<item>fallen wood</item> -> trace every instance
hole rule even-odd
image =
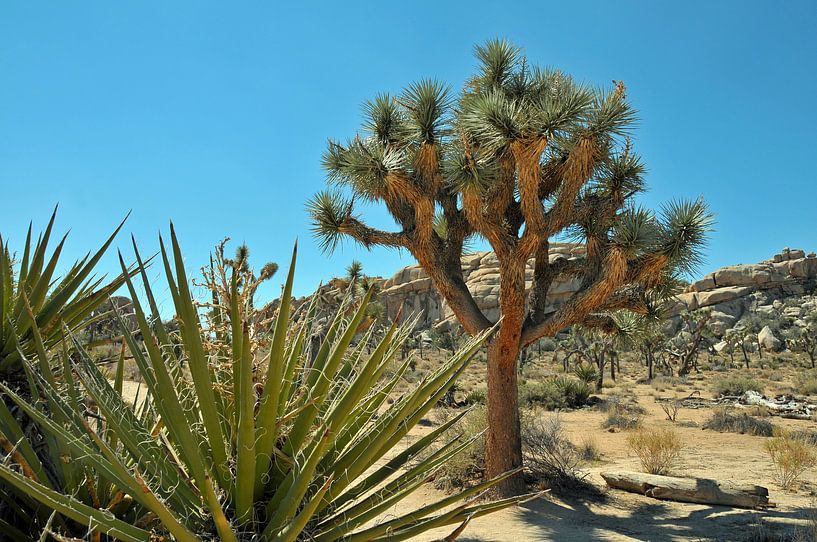
[[[761,486],[736,484],[708,479],[672,477],[625,471],[601,472],[602,477],[611,488],[642,494],[653,498],[683,502],[729,506],[743,508],[764,508],[773,506],[768,499],[768,489]]]

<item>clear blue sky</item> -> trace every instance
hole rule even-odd
[[[133,212],[117,244],[129,255],[129,232],[134,234],[147,253],[157,249],[156,234],[175,221],[191,269],[203,264],[212,245],[224,236],[248,243],[257,266],[269,259],[285,264],[296,237],[302,246],[296,292],[301,295],[342,270],[354,257],[363,261],[367,274],[389,275],[412,259],[385,251],[366,252],[349,245],[330,258],[321,254],[309,233],[304,201],[325,184],[319,160],[327,138],[352,136],[360,124],[360,103],[380,91],[398,92],[407,82],[433,76],[458,88],[474,67],[472,47],[490,37],[506,37],[525,50],[531,61],[564,69],[583,81],[599,85],[622,79],[642,119],[635,141],[649,168],[648,206],[676,197],[705,196],[719,217],[705,269],[767,258],[785,245],[817,250],[817,191],[813,163],[817,145],[817,2],[677,2],[518,2],[505,11],[499,2],[326,3],[230,2],[30,2],[5,0],[0,6],[0,232],[19,248],[28,220],[41,228],[55,203],[59,203],[58,230],[72,229],[67,254],[70,259],[100,242],[129,209]],[[387,225],[385,213],[371,210],[372,222]],[[115,258],[111,253],[102,269],[114,270]],[[267,298],[279,290],[276,283],[264,292]]]

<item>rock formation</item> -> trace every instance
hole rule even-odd
[[[685,309],[691,311],[706,308],[712,311],[710,326],[715,335],[720,336],[745,316],[751,313],[771,314],[778,312],[788,318],[796,319],[814,302],[811,297],[817,286],[817,258],[814,253],[807,254],[802,250],[786,249],[771,259],[756,264],[736,265],[722,268],[691,284],[686,292],[677,296],[678,302],[672,311],[675,316]],[[783,299],[804,298],[793,306],[785,306]]]
[[[680,326],[680,315],[683,311],[710,310],[709,328],[717,338],[744,319],[753,315],[780,317],[796,326],[807,311],[817,308],[817,255],[787,248],[770,259],[756,264],[743,264],[724,267],[689,285],[685,292],[677,296],[677,302],[671,309],[666,331],[670,335],[676,334]],[[458,325],[455,316],[434,287],[431,280],[418,264],[403,268],[389,279],[376,279],[380,287],[379,303],[383,305],[387,318],[394,319],[399,313],[404,318],[419,314],[418,328],[422,330],[434,328],[445,330]],[[492,252],[479,252],[462,256],[464,278],[478,305],[490,320],[499,318],[499,276],[498,261]],[[337,279],[321,287],[317,293],[326,303],[326,315],[318,315],[318,319],[329,321],[335,305],[342,295],[347,282]],[[555,310],[579,288],[578,279],[556,280],[549,291],[550,311]],[[585,253],[583,244],[555,243],[550,246],[550,260],[583,258]],[[770,331],[764,334],[767,349],[774,350],[782,347],[780,339]],[[530,287],[533,274],[533,259],[526,270],[527,286]],[[264,311],[270,316],[278,304],[273,301]],[[302,307],[309,298],[295,300],[294,308]]]
[[[435,289],[429,277],[418,264],[402,269],[383,283],[380,298],[385,307],[388,316],[393,319],[402,309],[404,317],[410,314],[420,314],[419,327],[424,329],[434,327],[446,329],[456,324],[456,317]],[[495,321],[499,316],[499,270],[498,261],[493,252],[479,252],[462,256],[462,267],[465,281],[479,307],[490,320]],[[554,310],[579,288],[578,279],[555,281],[548,293],[551,304],[548,310]],[[584,246],[579,244],[555,243],[550,245],[550,261],[562,258],[574,259],[584,257]],[[533,259],[530,259],[526,271],[526,286],[530,288],[533,275]]]

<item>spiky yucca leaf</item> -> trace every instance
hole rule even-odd
[[[0,233],[0,379],[20,378],[23,371],[22,357],[27,356],[32,359],[37,354],[32,330],[37,327],[46,348],[52,348],[62,340],[62,324],[76,330],[101,305],[124,283],[124,273],[103,284],[103,280],[93,277],[94,268],[107,250],[124,223],[120,224],[97,251],[74,263],[64,276],[58,278],[55,274],[67,235],[60,240],[49,256],[48,247],[56,215],[55,209],[44,231],[34,243],[32,236],[32,229],[29,225],[21,259],[16,262],[7,242]]]
[[[290,305],[295,259],[294,253],[270,344],[262,347],[234,280],[225,317],[229,319],[224,343],[212,348],[212,337],[191,298],[178,241],[173,233],[170,249],[163,248],[163,263],[181,328],[182,355],[177,356],[165,330],[150,325],[158,315],[146,313],[129,276],[127,280],[143,344],[127,333],[124,337],[148,388],[148,407],[140,413],[121,397],[121,376],[111,384],[79,344],[74,340],[73,370],[97,407],[95,414],[80,408],[68,390],[32,373],[39,391],[47,400],[48,412],[5,387],[3,391],[59,445],[67,461],[94,474],[94,487],[104,487],[118,499],[94,500],[42,479],[24,465],[33,451],[19,432],[7,428],[0,410],[0,430],[6,439],[20,441],[21,455],[8,455],[6,464],[0,465],[0,480],[60,513],[62,534],[75,536],[88,527],[126,541],[165,535],[188,541],[218,539],[231,542],[253,536],[263,541],[332,540],[385,540],[392,532],[401,541],[428,529],[466,521],[469,517],[516,503],[519,499],[477,504],[462,504],[500,480],[490,480],[460,496],[453,496],[415,511],[406,510],[378,527],[369,527],[370,521],[412,493],[437,467],[464,447],[450,442],[431,454],[423,454],[451,424],[442,426],[396,455],[390,452],[455,382],[486,335],[471,339],[462,350],[388,407],[387,399],[407,367],[407,362],[390,376],[387,371],[416,322],[390,326],[377,341],[371,327],[362,338],[358,332],[371,292],[354,307],[350,296],[332,321],[314,357],[304,350],[304,340],[313,328],[312,311],[298,325],[291,322]],[[228,385],[218,379],[227,372],[234,374]],[[148,300],[153,298],[150,284],[144,283]],[[50,418],[55,412],[63,419],[59,424]]]

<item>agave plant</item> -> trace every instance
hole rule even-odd
[[[0,412],[0,427],[7,458],[0,466],[0,498],[34,500],[57,514],[26,518],[65,536],[107,537],[131,542],[154,540],[167,536],[186,542],[203,540],[318,541],[404,541],[430,529],[458,523],[460,529],[470,518],[518,503],[520,498],[478,503],[473,500],[504,477],[490,480],[416,510],[403,510],[379,522],[373,521],[404,499],[450,458],[470,444],[454,442],[430,448],[460,417],[455,418],[401,450],[394,448],[452,386],[486,335],[477,336],[412,390],[389,402],[409,362],[395,368],[395,357],[413,324],[392,325],[366,354],[374,332],[357,333],[369,299],[368,294],[353,313],[340,307],[315,355],[306,354],[315,306],[301,322],[292,322],[290,313],[295,254],[284,286],[281,304],[266,342],[247,317],[250,310],[234,273],[228,299],[214,299],[216,306],[228,302],[226,311],[209,311],[231,324],[214,332],[201,317],[190,291],[179,245],[171,227],[171,250],[161,243],[162,260],[180,326],[179,336],[173,338],[162,323],[137,250],[136,254],[149,308],[143,308],[131,277],[125,277],[144,344],[124,334],[148,391],[143,402],[136,405],[122,398],[122,366],[112,384],[75,340],[72,355],[62,355],[65,377],[58,381],[47,371],[31,374],[43,401],[34,405],[4,385],[1,391],[40,426],[58,460],[45,461],[6,411]],[[86,391],[94,408],[88,408],[76,391]],[[48,357],[46,348],[37,348],[38,356]],[[11,525],[24,541],[24,529]]]
[[[94,268],[121,228],[121,223],[98,251],[74,263],[66,274],[60,278],[54,276],[67,235],[62,238],[49,257],[47,253],[56,214],[56,208],[43,234],[33,243],[30,225],[19,266],[6,241],[0,233],[0,380],[19,379],[23,376],[23,357],[35,358],[36,348],[34,339],[35,329],[39,329],[45,349],[52,348],[62,340],[64,325],[71,331],[86,323],[91,314],[124,284],[124,274],[103,285],[105,279],[92,276]]]

